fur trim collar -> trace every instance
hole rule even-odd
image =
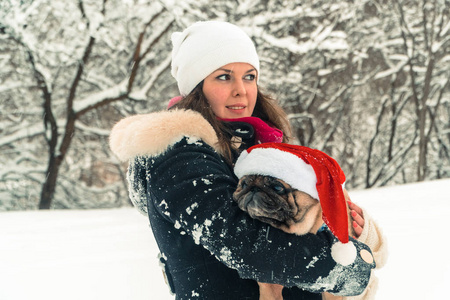
[[[203,141],[214,148],[218,151],[216,146],[218,141],[216,133],[208,121],[197,112],[189,110],[172,110],[139,115],[137,115],[125,118],[118,122],[113,128],[110,135],[110,147],[113,152],[122,161],[126,161],[137,156],[156,156],[161,154],[184,137],[191,137]]]

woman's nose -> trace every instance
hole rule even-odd
[[[233,87],[233,96],[238,97],[236,96],[241,96],[246,95],[246,90],[245,85],[243,81],[244,80],[239,79],[235,81]]]

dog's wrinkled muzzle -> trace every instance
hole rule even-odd
[[[285,210],[282,204],[274,201],[263,192],[256,186],[243,197],[238,202],[239,207],[243,210],[247,212],[252,218],[259,219],[265,222],[274,223],[284,223],[289,216],[289,212]]]

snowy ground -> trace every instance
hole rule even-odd
[[[61,300],[79,300],[172,299],[165,285],[156,259],[157,251],[146,218],[133,209],[122,209],[77,211],[33,211],[0,213],[0,300]],[[380,283],[377,299],[385,300],[396,299],[445,299],[442,295],[450,285],[450,261],[448,250],[446,223],[450,218],[450,180],[444,180],[363,191],[350,192],[353,201],[366,208],[379,223],[388,239],[390,255],[387,265],[377,273]]]

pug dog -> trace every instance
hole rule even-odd
[[[309,233],[317,233],[323,224],[322,215],[322,209],[319,201],[308,194],[302,191],[293,188],[283,180],[275,178],[271,176],[259,175],[245,175],[239,179],[238,186],[233,195],[234,200],[236,201],[240,209],[246,212],[253,218],[259,220],[288,233],[303,235]],[[276,284],[258,283],[260,288],[260,300],[282,300],[282,292],[283,286]],[[339,299],[343,298],[327,293],[322,293],[322,299],[326,300]],[[347,210],[349,221],[349,231],[353,236],[351,225],[351,216],[347,206]],[[349,200],[348,195],[344,189],[345,200]]]

